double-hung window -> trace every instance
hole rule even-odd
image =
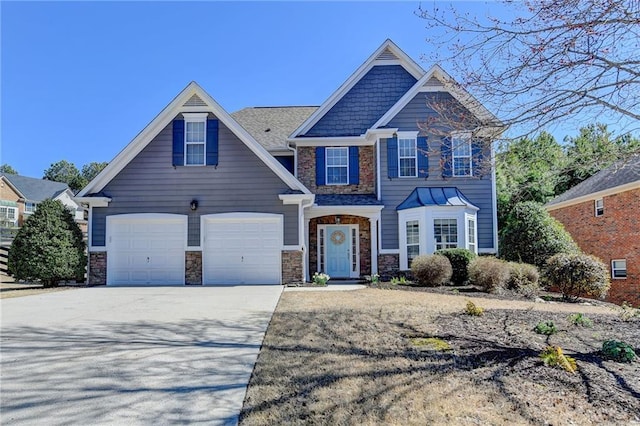
[[[185,165],[205,165],[206,128],[206,122],[207,114],[184,114],[185,118]]]
[[[477,249],[476,238],[476,224],[475,219],[471,218],[472,217],[467,217],[467,249],[475,253]]]
[[[25,213],[31,213],[35,212],[36,208],[36,203],[30,202],[26,202],[25,205]]]
[[[472,176],[472,140],[470,133],[454,133],[452,136],[452,156],[453,176]]]
[[[400,177],[417,177],[417,141],[416,137],[403,137],[402,135],[398,135],[398,158],[399,166],[398,168]]]
[[[13,207],[0,207],[0,221],[2,221],[15,222],[17,214],[17,209]]]
[[[595,200],[595,215],[596,217],[601,216],[604,214],[604,203],[602,198]]]
[[[349,160],[349,151],[347,147],[326,147],[326,183],[329,185],[347,185],[349,173],[348,174]]]
[[[436,251],[441,249],[458,248],[458,234],[457,219],[434,219],[434,229],[435,247]]]
[[[627,270],[626,259],[618,259],[616,260],[612,260],[612,268],[611,266],[612,272],[612,278],[615,279],[623,279],[627,278]]]
[[[419,255],[420,245],[420,237],[419,220],[406,221],[406,239],[407,253],[408,267],[410,268],[414,258]]]

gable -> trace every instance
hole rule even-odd
[[[363,134],[405,94],[418,81],[400,65],[375,65],[303,136],[312,137],[358,136]]]
[[[463,111],[469,116],[472,114],[454,98],[451,94],[444,92],[420,92],[411,99],[388,123],[385,127],[396,128],[400,131],[411,131],[418,130],[421,123],[427,123],[431,120],[436,120],[437,113],[431,105],[440,105],[448,107],[459,112]],[[455,117],[447,117],[447,119],[452,119]]]

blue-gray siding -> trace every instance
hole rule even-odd
[[[418,94],[384,127],[393,128],[397,128],[401,131],[413,131],[418,130],[418,123],[425,123],[429,120],[433,120],[437,113],[430,105],[434,105],[438,108],[442,108],[453,107],[457,110],[462,107],[450,94],[442,92],[427,92]]]
[[[284,243],[288,245],[298,245],[298,218],[296,205],[283,205],[277,196],[290,188],[225,126],[220,122],[219,133],[219,163],[217,167],[208,166],[172,167],[172,124],[166,127],[101,191],[112,200],[107,208],[93,208],[92,240],[93,246],[105,246],[106,215],[140,213],[171,213],[188,215],[188,246],[200,246],[200,216],[217,213],[240,212],[275,213],[284,215]],[[190,202],[194,199],[198,200],[198,208],[194,213],[190,209]]]
[[[323,137],[344,136],[357,136],[364,133],[385,113],[416,83],[416,79],[412,76],[400,65],[386,65],[382,66],[375,66],[363,77],[307,132],[305,136]]]
[[[475,205],[480,209],[477,214],[478,248],[483,249],[494,248],[493,210],[492,187],[491,176],[480,178],[442,178],[442,168],[440,162],[440,136],[430,135],[428,140],[429,152],[429,175],[428,179],[420,178],[395,178],[391,181],[387,176],[387,147],[386,140],[382,139],[380,148],[381,186],[382,201],[386,207],[382,210],[381,225],[381,248],[386,249],[399,249],[398,230],[398,216],[395,208],[417,187],[456,187]],[[435,115],[435,111],[427,106],[427,100],[440,95],[439,101],[453,102],[453,98],[449,94],[420,93],[388,123],[388,127],[397,128],[401,131],[413,131],[418,130],[417,123],[424,123],[427,117]]]

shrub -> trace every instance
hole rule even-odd
[[[619,312],[619,316],[621,320],[626,321],[624,322],[630,321],[637,317],[640,317],[640,308],[636,309],[631,305],[625,301],[625,302],[622,303],[621,307],[621,311]]]
[[[45,287],[57,286],[61,280],[83,280],[87,260],[82,233],[71,214],[60,201],[46,200],[38,204],[37,209],[19,230],[11,246],[8,257],[8,270],[17,280],[41,281]]]
[[[558,346],[548,346],[542,353],[541,351],[540,357],[545,365],[550,366],[557,366],[569,372],[574,373],[577,371],[577,365],[575,359],[571,357],[564,355],[562,349]]]
[[[541,321],[535,326],[534,331],[539,334],[547,335],[548,336],[557,333],[557,328],[553,321]]]
[[[612,360],[619,362],[632,362],[636,358],[636,354],[633,348],[628,344],[624,342],[613,340],[608,340],[603,343],[602,348],[602,352],[604,356]]]
[[[570,323],[571,323],[575,326],[592,327],[593,325],[593,321],[585,315],[581,313],[577,313],[569,315],[568,319]]]
[[[561,253],[552,257],[548,260],[545,272],[545,278],[549,284],[557,286],[563,295],[563,299],[574,301],[583,296],[588,296],[600,298],[605,296],[610,286],[608,269],[599,259],[593,256],[584,254],[569,254]]]
[[[505,288],[510,276],[510,269],[508,263],[493,257],[478,257],[471,262],[469,266],[469,278],[470,282],[488,292],[493,292]]]
[[[467,301],[465,312],[467,315],[474,316],[482,316],[484,313],[484,309],[475,305],[475,303],[471,301]]]
[[[448,259],[444,256],[437,254],[431,255],[420,255],[413,259],[411,267],[415,282],[421,286],[440,286],[450,281],[452,274],[452,266]]]
[[[507,288],[516,292],[526,297],[533,298],[537,296],[540,290],[539,281],[539,272],[536,266],[524,263],[509,262],[510,272],[510,276],[507,284]]]
[[[457,248],[453,249],[446,249],[435,252],[448,258],[451,264],[453,272],[451,280],[455,285],[463,285],[468,279],[468,269],[469,263],[477,256],[472,251],[461,248]]]
[[[550,215],[542,205],[534,202],[524,202],[516,204],[509,214],[505,225],[501,233],[501,256],[506,260],[523,262],[533,264],[541,268],[545,266],[546,260],[558,253],[579,253],[578,247],[569,234],[560,223]]]

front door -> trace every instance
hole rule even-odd
[[[326,272],[330,277],[343,278],[351,277],[351,249],[352,245],[351,236],[351,227],[343,225],[341,226],[326,226]]]

